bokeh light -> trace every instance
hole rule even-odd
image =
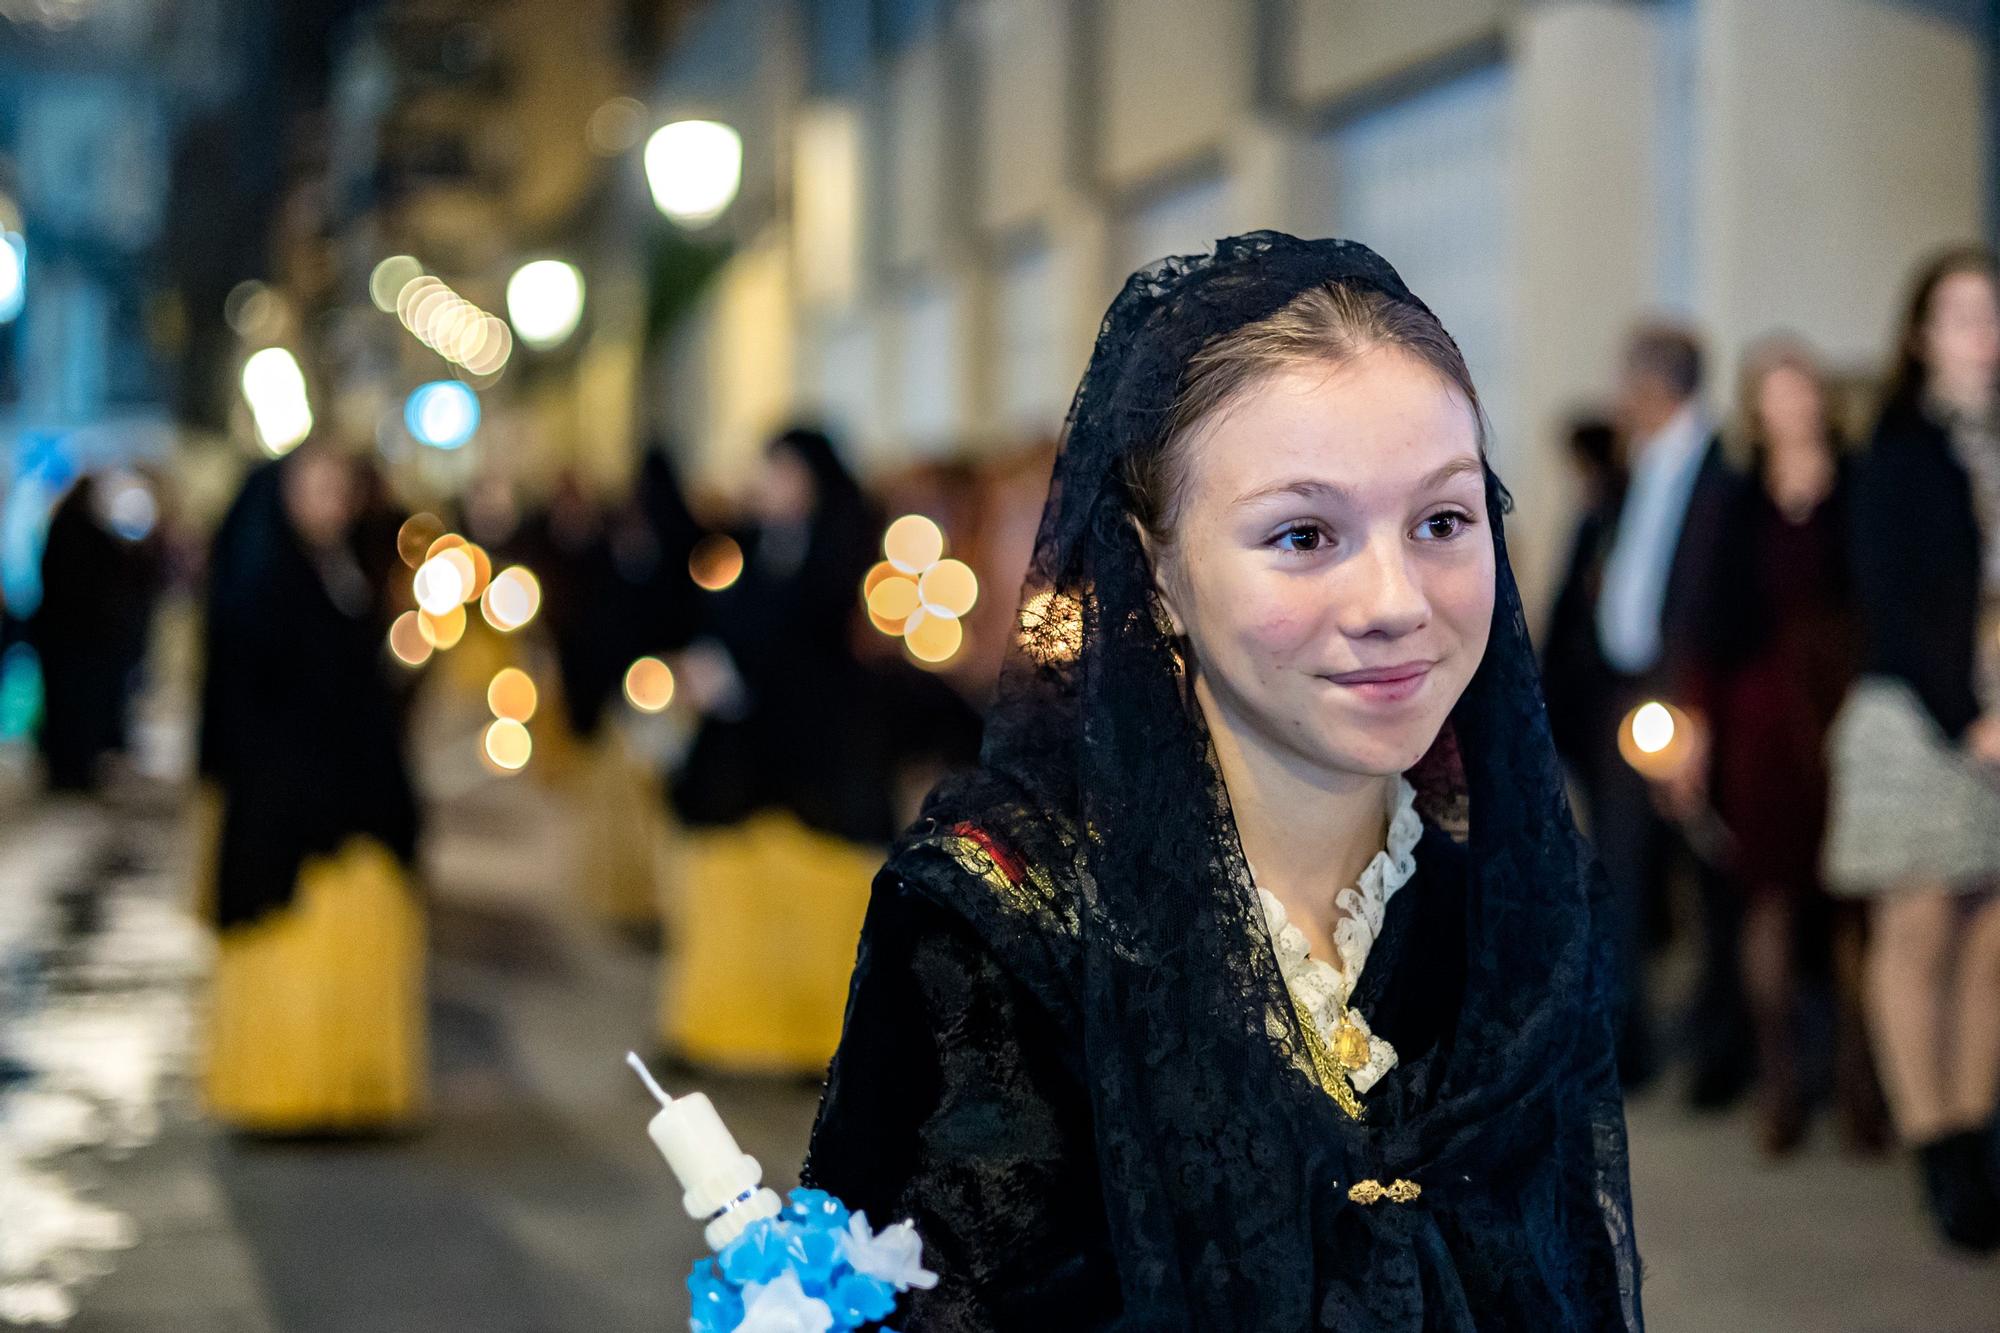
[[[394,313],[397,308],[397,297],[409,283],[423,274],[422,265],[414,258],[407,255],[392,255],[379,262],[372,272],[369,282],[370,297],[377,308],[387,313]]]
[[[911,614],[905,624],[903,639],[910,654],[923,662],[935,664],[945,662],[958,651],[963,641],[963,627],[956,617],[933,615],[920,608]]]
[[[246,360],[241,373],[241,390],[251,411],[259,443],[274,457],[288,453],[308,436],[314,426],[303,373],[296,358],[287,348],[272,346],[261,349]]]
[[[495,768],[508,773],[517,772],[527,764],[533,752],[532,738],[527,728],[519,721],[507,718],[499,718],[488,724],[483,734],[482,746],[485,756]]]
[[[867,605],[870,612],[882,621],[901,622],[918,609],[920,602],[919,584],[915,581],[900,574],[879,582],[867,596]]]
[[[642,136],[646,112],[645,104],[635,98],[621,95],[603,103],[592,114],[587,124],[586,137],[592,151],[602,156],[614,156],[635,146]]]
[[[426,637],[421,626],[418,612],[406,611],[396,618],[389,631],[389,644],[392,654],[405,665],[413,667],[420,666],[430,658],[435,649]]]
[[[482,615],[493,628],[505,632],[516,630],[530,622],[539,610],[541,599],[540,585],[533,573],[523,566],[512,566],[496,574],[480,600]]]
[[[526,263],[511,276],[506,289],[507,309],[516,337],[533,348],[548,348],[561,344],[576,328],[581,318],[585,298],[583,277],[575,266],[561,260],[543,259]]]
[[[921,515],[902,516],[889,526],[884,539],[884,552],[888,560],[897,570],[909,575],[917,575],[940,560],[944,550],[944,538],[941,530],[934,521]]]
[[[431,547],[444,533],[443,521],[436,515],[428,512],[419,512],[406,519],[399,529],[397,536],[398,555],[405,565],[414,570],[428,557]]]
[[[532,719],[538,705],[538,691],[531,677],[524,670],[509,666],[498,671],[488,685],[487,700],[489,709],[497,719],[506,719],[525,724]]]
[[[454,549],[427,558],[413,576],[413,593],[420,608],[434,617],[443,617],[462,605],[467,598],[471,578],[470,561]],[[458,554],[457,562],[449,557]]]
[[[732,538],[723,534],[709,534],[696,543],[689,556],[690,576],[697,585],[708,591],[719,591],[730,587],[741,575],[744,565],[744,558],[740,545]]]
[[[0,231],[0,323],[7,323],[18,317],[25,305],[27,270],[25,239],[18,234],[8,231]]]
[[[480,407],[477,395],[468,385],[456,380],[438,380],[420,386],[409,395],[405,408],[405,423],[412,437],[424,444],[441,449],[457,449],[471,439],[480,422]]]
[[[974,571],[963,562],[955,559],[944,559],[924,570],[916,584],[924,608],[932,615],[954,617],[967,615],[976,603],[979,585]]]
[[[657,713],[667,708],[672,700],[675,688],[674,676],[668,665],[657,657],[645,656],[634,661],[625,673],[624,682],[625,697],[634,708],[646,713]]]
[[[435,615],[427,611],[420,610],[418,614],[420,630],[426,640],[435,648],[442,651],[455,647],[463,637],[467,626],[467,617],[463,605],[453,607],[444,615]]]
[[[1634,744],[1644,754],[1658,754],[1666,750],[1674,740],[1676,728],[1672,714],[1664,704],[1654,701],[1642,705],[1634,712],[1631,727]]]
[[[685,120],[664,125],[648,139],[643,155],[648,184],[657,209],[674,221],[688,225],[702,225],[720,216],[734,200],[741,185],[742,143],[739,133],[728,125],[706,120]]]

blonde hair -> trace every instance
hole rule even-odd
[[[1398,301],[1374,289],[1335,283],[1308,288],[1270,316],[1218,336],[1189,360],[1158,445],[1133,450],[1125,459],[1124,474],[1135,517],[1154,541],[1169,542],[1183,501],[1189,465],[1189,443],[1197,429],[1269,376],[1290,368],[1314,365],[1334,370],[1377,348],[1395,347],[1415,356],[1465,399],[1474,417],[1483,451],[1486,425],[1475,387],[1459,349],[1433,314],[1412,302]]]

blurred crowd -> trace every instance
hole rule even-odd
[[[1695,331],[1662,323],[1632,334],[1608,413],[1576,422],[1569,441],[1585,501],[1542,644],[1549,709],[1616,903],[1621,1071],[1629,1091],[1650,1085],[1671,1061],[1686,1061],[1688,1105],[1713,1112],[1753,1092],[1761,1147],[1775,1157],[1799,1148],[1814,1108],[1830,1101],[1846,1145],[1865,1154],[1898,1139],[1916,1151],[1927,1203],[1945,1237],[1969,1251],[2000,1247],[2000,895],[2000,693],[2000,435],[1995,432],[2000,333],[1992,255],[1964,249],[1939,256],[1914,278],[1876,397],[1853,415],[1810,344],[1773,334],[1744,354],[1726,417],[1708,415],[1702,343]],[[1677,990],[1655,982],[1674,942],[1692,980]]]

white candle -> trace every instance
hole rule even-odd
[[[662,1108],[649,1123],[648,1133],[684,1188],[683,1205],[689,1216],[697,1220],[710,1219],[703,1234],[712,1248],[720,1250],[753,1221],[777,1215],[782,1206],[775,1192],[761,1186],[761,1165],[754,1158],[742,1152],[708,1098],[700,1092],[673,1099],[662,1090],[636,1054],[628,1053],[627,1062],[637,1071]]]

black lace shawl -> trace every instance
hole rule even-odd
[[[1073,405],[1022,602],[1021,638],[1006,664],[978,772],[943,785],[884,869],[806,1175],[854,1201],[900,1199],[919,1215],[950,1286],[1009,1272],[1014,1290],[977,1293],[993,1326],[1246,1330],[1639,1330],[1623,1114],[1607,1021],[1605,954],[1592,918],[1602,883],[1567,805],[1502,531],[1505,490],[1487,474],[1498,583],[1489,651],[1416,780],[1428,825],[1423,894],[1447,874],[1462,947],[1410,951],[1396,966],[1419,992],[1447,965],[1457,1000],[1448,1040],[1426,1058],[1423,1078],[1352,1121],[1317,1085],[1244,862],[1205,732],[1159,624],[1119,465],[1127,450],[1153,448],[1191,354],[1220,333],[1269,315],[1313,284],[1354,284],[1416,303],[1389,265],[1360,244],[1261,232],[1220,241],[1215,255],[1169,259],[1133,275],[1110,309]],[[899,1080],[872,992],[895,987],[888,969],[867,965],[913,901],[963,936],[955,946],[930,929],[926,968],[956,951],[1002,978],[1013,1001],[999,1013],[990,986],[911,1000],[934,1037],[930,1076]],[[1058,1067],[1090,1146],[1087,1173],[1044,1179],[1000,1169],[1043,1102],[1012,1087],[1036,1061]],[[1025,1214],[1059,1237],[1086,1226],[1102,1243],[1042,1251],[1051,1298],[1038,1306],[1020,1265],[984,1249]],[[948,1053],[996,1023],[1024,1048],[1014,1072],[952,1065]],[[1063,1265],[1115,1268],[1106,1309],[1061,1308],[1080,1291]],[[1360,1180],[1417,1182],[1416,1201],[1355,1203],[1347,1191]],[[964,1326],[943,1297],[903,1321],[907,1328]],[[900,1116],[919,1140],[898,1150],[866,1127]],[[1440,829],[1460,854],[1439,867]]]

